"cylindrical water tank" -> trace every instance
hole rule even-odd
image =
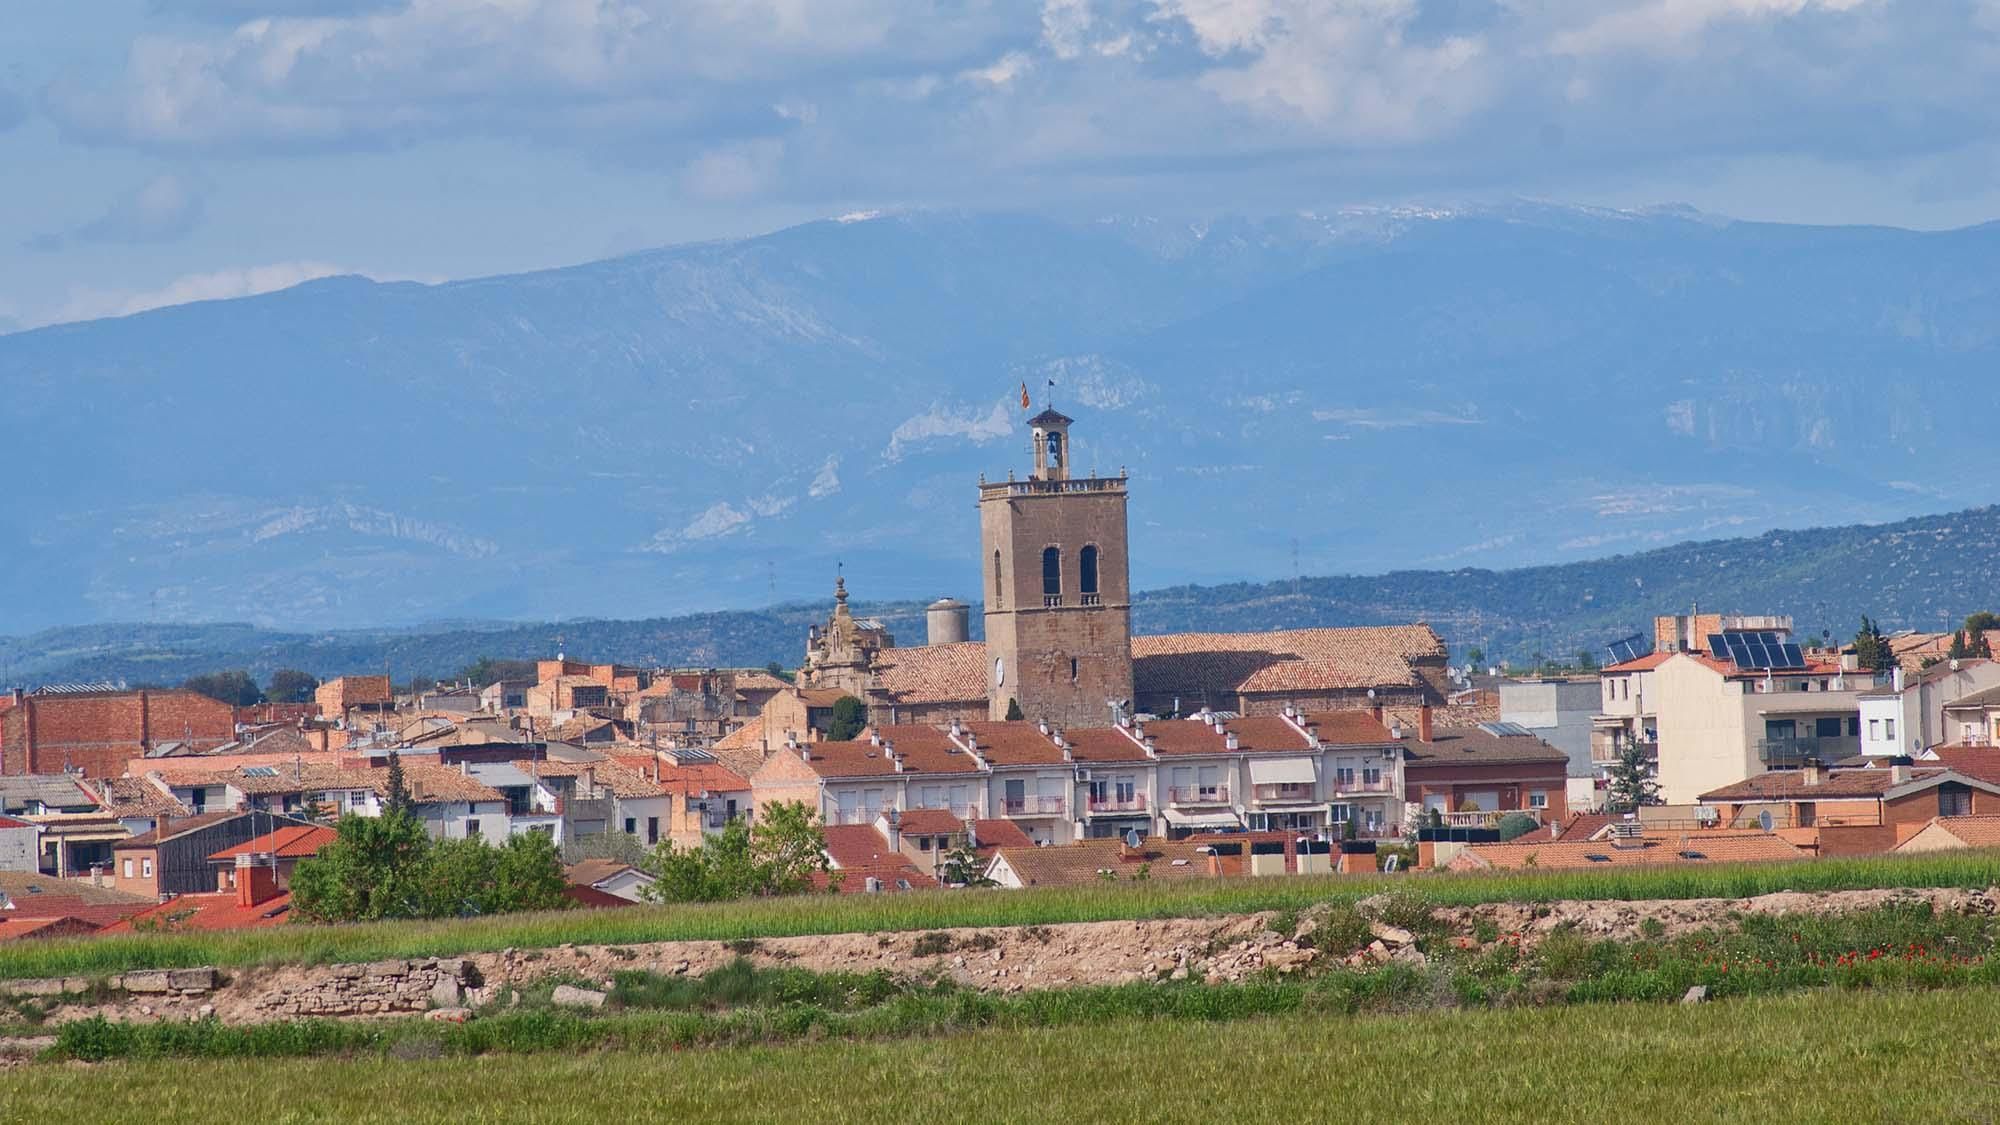
[[[965,642],[969,636],[969,606],[951,597],[943,597],[927,607],[927,644],[934,645]]]

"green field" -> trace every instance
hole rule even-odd
[[[66,1121],[462,1121],[790,1120],[819,1122],[950,1121],[1700,1121],[1985,1121],[2000,1115],[2000,992],[1980,988],[1929,993],[1810,993],[1699,1006],[1615,1005],[1349,1018],[1311,1016],[1226,1023],[1150,1019],[1054,1030],[988,1031],[922,1040],[659,1052],[593,1052],[469,1058],[186,1061],[31,1067],[0,1073],[0,1118],[25,1120],[58,1113]]]
[[[130,968],[348,962],[554,946],[564,943],[627,944],[673,940],[725,940],[848,932],[904,931],[1206,915],[1298,909],[1324,901],[1350,901],[1387,890],[1411,890],[1437,906],[1503,901],[1612,900],[1742,897],[1784,890],[1807,891],[1909,886],[1982,888],[2000,884],[2000,852],[1959,851],[1924,855],[1709,867],[1695,865],[1582,872],[1301,877],[1167,882],[1110,882],[1077,888],[795,897],[720,904],[567,912],[341,926],[282,926],[261,930],[182,935],[142,934],[7,943],[0,947],[0,979],[112,973]]]

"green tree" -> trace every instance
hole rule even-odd
[[[755,861],[762,867],[765,884],[760,894],[795,894],[811,889],[814,875],[831,875],[831,866],[826,851],[825,835],[816,813],[803,802],[778,802],[760,806],[752,834],[752,851]]]
[[[867,726],[867,711],[864,701],[850,695],[843,695],[835,701],[826,734],[829,741],[849,741],[858,736]]]
[[[988,887],[996,885],[995,881],[985,875],[986,864],[970,846],[968,842],[961,839],[957,846],[947,851],[942,859],[938,875],[941,882],[949,886],[974,887]]]
[[[399,753],[392,751],[388,754],[387,775],[386,779],[388,792],[385,799],[385,812],[398,812],[414,818],[414,801],[408,786]]]
[[[496,853],[495,876],[495,896],[491,904],[492,912],[502,912],[559,909],[569,904],[564,896],[567,881],[560,857],[550,833],[528,831],[512,835],[504,845],[492,850]]]
[[[293,918],[304,921],[332,922],[411,917],[422,913],[425,905],[420,882],[431,841],[420,822],[406,813],[392,810],[379,817],[343,816],[337,825],[337,838],[314,856],[300,861],[291,880]]]
[[[1534,817],[1524,812],[1510,811],[1498,819],[1494,826],[1503,842],[1515,839],[1535,830],[1539,825]]]
[[[606,859],[650,870],[653,853],[638,836],[620,831],[608,831],[584,836],[570,835],[561,846],[562,861],[573,864],[588,859]]]
[[[466,917],[494,913],[498,894],[498,851],[476,837],[433,841],[418,867],[414,879],[418,896],[417,914],[424,917]]]
[[[1009,721],[1025,721],[1025,715],[1017,699],[1010,697],[1005,719]]]
[[[1466,656],[1468,664],[1477,672],[1486,666],[1486,655],[1483,649],[1479,647],[1473,647],[1468,650]]]
[[[1887,638],[1872,619],[1864,615],[1854,641],[1858,662],[1863,669],[1874,671],[1888,671],[1895,666],[1895,657]]]
[[[1616,812],[1632,812],[1642,806],[1662,804],[1656,779],[1656,764],[1641,746],[1632,743],[1622,750],[1611,772],[1606,803],[1610,810]]]
[[[1577,650],[1575,668],[1586,672],[1595,671],[1598,665],[1595,655],[1591,650],[1586,648]]]
[[[182,683],[183,688],[232,706],[245,707],[263,702],[264,694],[246,670],[238,669],[190,677]]]
[[[320,681],[309,673],[293,668],[280,668],[272,672],[267,682],[265,693],[269,701],[281,703],[300,703],[310,701]]]

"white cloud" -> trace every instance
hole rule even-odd
[[[964,71],[960,75],[961,80],[983,83],[991,86],[1002,87],[1009,86],[1018,78],[1033,68],[1033,60],[1023,52],[1012,50],[989,65]]]
[[[941,405],[935,405],[925,413],[906,420],[893,431],[883,454],[884,460],[892,463],[900,460],[913,449],[935,441],[956,438],[982,444],[1007,438],[1014,433],[1014,418],[1008,402],[1004,400],[983,413],[975,410],[956,412]]]
[[[809,486],[808,495],[815,500],[837,493],[842,485],[838,475],[839,456],[831,454],[823,464]]]
[[[1586,55],[1618,51],[1659,52],[1681,50],[1710,27],[1727,22],[1793,18],[1804,14],[1845,12],[1877,0],[1649,0],[1630,7],[1608,11],[1578,27],[1558,32],[1551,41],[1551,49],[1558,54]]]

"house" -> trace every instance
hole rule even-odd
[[[672,795],[668,787],[659,782],[634,759],[627,761],[604,759],[592,761],[517,761],[511,764],[516,772],[531,775],[546,795],[537,807],[558,815],[563,822],[562,837],[579,839],[616,830],[638,838],[651,848],[671,833]]]
[[[1894,848],[1897,853],[1906,854],[1972,848],[2000,848],[2000,814],[1979,816],[1937,817]]]
[[[1892,671],[1889,684],[1860,694],[1861,754],[1872,757],[1912,756],[1934,746],[1964,741],[1964,722],[1985,726],[1968,712],[1979,708],[1975,696],[2000,689],[2000,663],[1983,658],[1945,660],[1926,668],[1907,673],[1900,665]],[[1948,708],[1962,702],[1969,706],[1953,715]]]
[[[1605,777],[1627,752],[1636,747],[1655,763],[1658,757],[1658,716],[1652,689],[1653,672],[1675,654],[1670,651],[1656,651],[1644,656],[1611,664],[1601,669],[1599,675],[1600,702],[1598,712],[1592,717],[1591,758],[1594,771]]]
[[[180,819],[162,819],[155,829],[135,836],[114,846],[113,887],[129,893],[154,896],[202,893],[216,886],[216,878],[208,859],[213,853],[245,843],[281,826],[309,826],[307,822],[262,811],[217,811]]]
[[[145,780],[165,795],[191,808],[250,809],[279,814],[302,812],[309,802],[329,814],[381,815],[389,792],[387,765],[354,765],[298,760],[283,764],[242,766],[224,770],[204,770],[197,760],[168,767],[158,762]],[[401,763],[416,815],[434,838],[489,837],[503,839],[518,829],[509,815],[508,797],[472,776],[470,765],[451,766],[414,760]],[[531,814],[523,818],[520,831],[547,822]],[[509,745],[495,750],[499,753],[519,753],[519,747]]]
[[[322,684],[315,690],[315,700],[320,718],[332,720],[349,719],[363,715],[377,716],[395,711],[395,701],[389,677],[385,675],[339,676]]]
[[[1957,746],[2000,746],[2000,686],[1977,691],[1945,703],[1941,709],[1944,744]]]
[[[629,903],[644,902],[644,889],[657,881],[655,876],[630,864],[603,858],[594,858],[580,861],[565,868],[567,883],[572,887],[584,887]]]
[[[211,751],[236,739],[234,708],[193,692],[178,690],[83,690],[13,695],[13,703],[0,717],[0,774],[15,776],[35,774],[54,775],[75,771],[89,778],[118,777],[124,772],[125,762],[174,742],[195,752]]]
[[[1466,728],[1418,729],[1414,740],[1407,743],[1403,753],[1404,795],[1412,816],[1434,814],[1446,825],[1487,825],[1509,811],[1526,813],[1541,821],[1561,821],[1568,817],[1566,786],[1570,757],[1517,725],[1490,723]]]
[[[291,893],[279,885],[272,867],[256,862],[257,857],[247,854],[236,855],[232,890],[175,895],[105,927],[105,933],[209,931],[267,927],[290,922]]]
[[[501,714],[526,708],[526,692],[535,685],[535,681],[522,679],[497,680],[481,689],[479,697],[481,710],[491,714]]]
[[[705,752],[691,747],[659,750],[649,760],[622,756],[614,760],[643,773],[649,770],[653,782],[667,795],[667,836],[680,846],[698,846],[705,839],[722,831],[731,821],[750,817],[755,797],[749,779]],[[653,828],[650,815],[646,822],[645,837],[652,843]],[[633,822],[627,822],[626,830],[634,835]]]
[[[121,891],[105,884],[109,880],[56,879],[36,873],[0,871],[0,937],[53,936],[69,933],[90,932],[145,909],[157,902],[157,897]]]
[[[24,868],[62,876],[86,872],[96,865],[108,868],[111,861],[110,845],[132,834],[90,786],[103,784],[86,782],[69,774],[0,777],[0,815],[32,823],[37,828],[36,851],[32,867]]]
[[[35,823],[15,817],[0,815],[0,870],[37,873],[40,869],[41,848],[40,841],[42,827]]]
[[[1541,840],[1465,845],[1444,864],[1446,870],[1463,872],[1501,869],[1572,870],[1655,865],[1683,865],[1785,861],[1811,858],[1810,853],[1777,836],[1760,832],[1740,833],[1709,832],[1685,835],[1628,837],[1611,840]]]
[[[1574,778],[1594,778],[1598,772],[1592,758],[1592,739],[1595,716],[1600,713],[1602,689],[1599,677],[1546,677],[1503,681],[1497,686],[1500,703],[1499,722],[1513,723],[1569,756],[1568,776]]]
[[[315,824],[286,824],[253,839],[211,854],[208,858],[214,873],[214,889],[218,892],[233,892],[244,877],[268,878],[277,889],[289,890],[292,874],[300,860],[310,858],[339,838],[337,831],[331,827]],[[258,870],[254,877],[246,872],[249,867]]]
[[[1822,855],[1888,852],[1937,817],[2000,814],[2000,785],[1946,768],[1920,768],[1899,764],[1881,768],[1833,769],[1810,763],[1802,769],[1767,772],[1699,795],[1706,818],[1725,828],[1763,828],[1800,834],[1799,842],[1811,842]]]
[[[1652,671],[1652,698],[1659,736],[1658,777],[1662,798],[1669,804],[1691,804],[1704,792],[1774,769],[1796,768],[1808,756],[1829,762],[1858,754],[1861,748],[1859,697],[1876,687],[1872,673],[1807,654],[1774,631],[1716,634],[1709,641],[1726,655],[1685,651],[1672,654]]]
[[[866,893],[934,888],[938,886],[936,878],[897,848],[891,831],[887,836],[875,825],[849,824],[828,826],[823,831],[826,842],[826,855],[836,877],[828,882],[844,893]]]

